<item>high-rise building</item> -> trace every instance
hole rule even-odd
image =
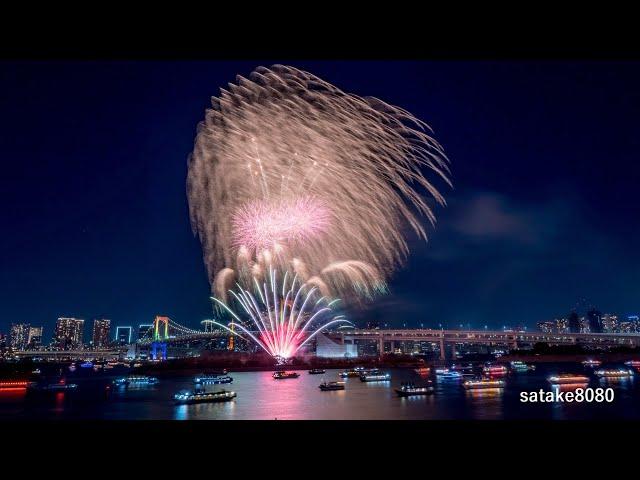
[[[54,338],[54,342],[59,349],[66,349],[77,348],[83,345],[83,341],[84,319],[68,318],[62,317],[57,320]]]
[[[11,349],[18,350],[26,350],[29,340],[29,336],[30,324],[11,324],[10,343]]]
[[[556,321],[545,321],[541,322],[538,322],[537,327],[538,325],[539,330],[544,333],[555,333],[557,330],[557,326]]]
[[[635,333],[636,331],[636,327],[634,322],[628,321],[620,321],[618,325],[618,332],[621,333]]]
[[[580,333],[590,333],[590,325],[589,321],[586,317],[582,316],[579,320],[580,324]]]
[[[43,331],[43,327],[30,327],[29,331],[28,340],[28,349],[34,349],[39,348],[42,344]]]
[[[110,319],[94,319],[93,326],[92,338],[92,342],[94,347],[103,347],[107,346],[110,342]]]
[[[603,333],[602,313],[595,308],[592,308],[587,312],[586,317],[588,321],[589,327],[591,333]]]
[[[570,332],[573,333],[580,333],[581,331],[581,327],[582,327],[579,315],[576,311],[573,311],[569,314],[568,319],[568,327]]]
[[[146,337],[151,338],[153,334],[153,324],[140,324],[138,328],[138,340],[139,340]]]
[[[132,340],[132,326],[118,326],[116,329],[116,342],[120,344],[130,344]]]
[[[602,314],[602,319],[603,331],[607,333],[615,333],[618,329],[618,319],[617,315],[611,314]]]
[[[555,320],[557,332],[560,333],[568,333],[569,331],[569,326],[568,319],[566,318],[560,318]]]

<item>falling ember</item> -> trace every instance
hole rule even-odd
[[[214,297],[211,298],[234,318],[227,326],[217,322],[213,322],[235,335],[253,342],[280,362],[294,356],[296,352],[320,332],[332,325],[340,323],[350,323],[341,315],[335,315],[332,307],[338,300],[329,301],[326,297],[317,295],[317,288],[302,284],[295,275],[290,281],[286,272],[281,285],[278,281],[278,276],[276,270],[270,268],[268,280],[261,285],[256,281],[254,286],[257,296],[239,286],[229,292],[241,307],[243,319],[225,303]]]
[[[275,202],[268,202],[261,200],[253,201],[238,209],[232,218],[233,234],[233,242],[240,250],[243,246],[254,252],[274,250],[281,246],[302,246],[327,231],[330,223],[330,213],[324,202],[308,196],[303,196],[298,198],[288,199],[282,199]]]

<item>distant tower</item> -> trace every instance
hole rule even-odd
[[[153,341],[151,344],[151,357],[155,360],[165,360],[167,355],[167,345],[166,341],[168,337],[168,329],[170,320],[169,317],[163,316],[156,316],[154,320],[154,328]]]
[[[110,342],[110,319],[105,319],[100,318],[94,319],[93,326],[92,339],[94,347],[103,347],[107,346]]]
[[[568,319],[568,324],[570,333],[580,333],[581,329],[581,325],[580,318],[577,312],[574,310],[569,314]]]
[[[602,313],[595,308],[591,308],[586,315],[591,333],[602,333],[603,331]]]

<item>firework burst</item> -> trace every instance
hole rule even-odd
[[[303,196],[298,198],[281,198],[272,203],[261,200],[252,201],[240,207],[232,217],[233,237],[233,243],[239,250],[244,247],[255,254],[266,251],[276,251],[284,246],[303,246],[327,231],[330,221],[330,215],[325,203],[312,197]]]
[[[443,198],[426,173],[449,184],[448,163],[441,147],[430,135],[428,126],[404,110],[373,98],[365,98],[344,92],[310,73],[283,66],[256,69],[248,78],[240,77],[215,99],[199,127],[194,149],[190,159],[187,186],[192,227],[201,241],[211,284],[215,295],[225,302],[229,284],[235,281],[246,288],[255,280],[262,281],[271,268],[296,274],[301,281],[312,283],[325,294],[360,297],[367,297],[384,290],[386,277],[405,260],[408,248],[403,232],[408,228],[426,240],[426,232],[421,216],[432,223],[436,220],[429,200],[444,205]]]
[[[254,290],[258,296],[238,285],[236,290],[229,292],[240,306],[245,318],[241,317],[225,303],[214,297],[212,299],[232,316],[233,320],[227,326],[217,322],[213,322],[233,334],[254,342],[265,351],[278,360],[283,361],[295,355],[297,351],[321,331],[335,324],[342,323],[350,323],[341,315],[336,315],[332,307],[337,303],[337,299],[329,301],[327,297],[318,295],[317,287],[301,284],[296,275],[289,282],[288,273],[285,273],[282,284],[278,285],[278,276],[276,270],[270,268],[268,280],[261,285],[254,279]]]

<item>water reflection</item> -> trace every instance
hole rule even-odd
[[[228,402],[188,405],[175,405],[172,395],[181,390],[192,390],[194,386],[192,376],[161,378],[159,384],[128,389],[113,389],[112,395],[104,396],[105,385],[113,379],[105,379],[104,383],[79,381],[78,391],[30,397],[9,397],[7,392],[0,395],[0,418],[16,418],[149,419],[175,419],[179,420],[210,419],[447,419],[554,418],[629,418],[640,419],[640,387],[633,379],[592,379],[591,384],[556,387],[565,391],[590,386],[594,388],[612,388],[616,391],[615,400],[612,404],[542,402],[525,404],[520,401],[520,393],[552,389],[546,379],[555,372],[568,370],[566,365],[541,365],[535,372],[508,375],[504,389],[487,389],[465,390],[459,380],[442,380],[433,378],[434,394],[414,397],[398,397],[394,390],[404,382],[424,384],[424,379],[411,369],[391,369],[391,382],[361,382],[359,378],[344,378],[345,390],[323,392],[318,387],[321,382],[339,380],[339,370],[329,370],[323,375],[310,375],[303,370],[297,379],[274,380],[269,372],[235,372],[233,384],[208,386],[207,391],[216,391],[222,388],[236,392],[238,397]]]

